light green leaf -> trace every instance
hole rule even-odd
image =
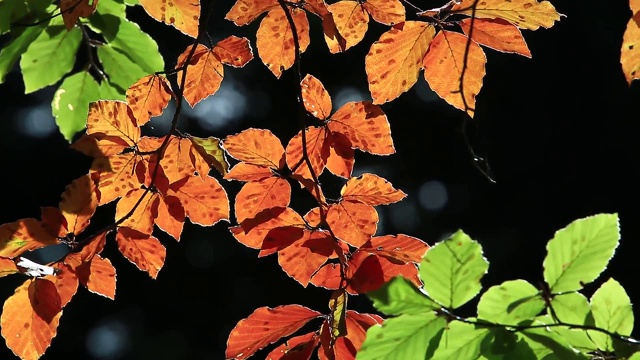
[[[72,69],[75,62],[76,53],[81,42],[82,36],[81,30],[75,27],[68,31],[61,25],[54,25],[53,19],[52,24],[43,31],[39,35],[28,47],[22,56],[20,62],[25,88],[25,93],[30,93],[55,83],[59,80]]]
[[[132,6],[139,5],[139,0],[125,0],[125,4],[128,6]]]
[[[627,359],[630,360],[640,360],[640,352],[637,352],[633,354]]]
[[[100,98],[107,100],[119,100],[126,101],[126,95],[125,90],[112,83],[108,80],[103,80],[100,84]]]
[[[396,276],[377,290],[367,293],[367,295],[373,302],[374,307],[378,310],[388,315],[414,314],[427,312],[441,308],[440,306],[427,297],[424,293],[413,284],[405,278],[401,276]]]
[[[619,231],[618,214],[601,214],[574,221],[562,230],[557,231],[553,239],[547,243],[547,255],[544,261],[544,278],[553,293],[557,293],[582,289],[584,285],[594,281],[606,267],[618,244],[620,236]]]
[[[630,299],[622,286],[612,278],[600,286],[596,291],[591,298],[591,310],[595,322],[595,326],[618,334],[627,336],[631,334],[634,323],[634,317],[631,304]],[[589,335],[600,350],[609,351],[614,351],[611,337],[603,333],[595,331],[588,331]]]
[[[117,92],[123,92],[139,79],[142,77],[147,75],[147,72],[142,69],[128,57],[117,49],[116,49],[109,44],[105,44],[97,49],[98,57],[103,66],[105,72],[109,78],[111,84],[115,85],[121,89]]]
[[[89,106],[89,102],[98,100],[100,97],[100,89],[98,84],[91,75],[86,71],[82,71],[66,78],[54,95],[52,103],[52,113],[55,117],[60,131],[67,141],[72,142],[74,135],[85,128]]]
[[[420,276],[424,283],[424,288],[429,296],[434,300],[446,307],[454,309],[464,304],[476,296],[481,289],[480,279],[487,272],[489,263],[483,258],[481,245],[473,240],[460,229],[451,238],[438,243],[427,252],[420,265]]]
[[[124,18],[126,14],[126,6],[122,0],[99,0],[96,10],[96,12],[89,17],[98,16],[106,14],[111,14],[119,17]]]
[[[37,26],[29,27],[25,28],[24,31],[0,51],[0,84],[4,82],[6,75],[12,70],[15,63],[26,50],[31,43],[42,33],[48,24],[44,23]]]
[[[515,352],[518,339],[514,332],[498,327],[496,328],[488,328],[489,334],[483,338],[481,345],[481,353],[478,359],[483,360],[499,360],[503,359],[505,355]]]
[[[552,359],[565,360],[576,360],[587,359],[587,357],[573,349],[567,341],[557,333],[550,330],[550,328],[544,328],[534,328],[523,330],[518,333],[527,343],[535,355],[537,359],[552,360]],[[537,325],[552,324],[553,322],[548,316],[540,316],[531,325]],[[509,359],[518,359],[513,357],[509,357]]]
[[[424,313],[420,314],[409,314],[385,320],[382,325],[374,325],[367,330],[366,338],[356,356],[356,360],[423,360],[431,357],[440,340],[440,336],[446,324],[446,320],[431,313]]]
[[[495,323],[514,325],[518,324],[524,320],[530,320],[537,316],[544,308],[545,304],[537,289],[525,280],[514,280],[512,281],[507,281],[499,285],[489,288],[482,296],[478,304],[478,318]]]
[[[44,18],[44,13],[51,0],[0,0],[0,35],[1,35],[9,31],[12,23],[17,22],[21,24],[30,24],[36,21],[40,17]]]
[[[486,336],[493,336],[488,329],[459,321],[454,320],[448,324],[440,339],[440,343],[434,353],[433,360],[468,360],[477,359],[480,355],[481,351],[480,346]]]
[[[551,303],[556,315],[561,322],[570,324],[581,325],[594,325],[594,323],[589,303],[585,296],[577,292],[572,292],[554,296]],[[581,329],[571,329],[564,327],[554,327],[553,330],[563,337],[576,349],[586,353],[598,349],[588,335],[586,331]]]

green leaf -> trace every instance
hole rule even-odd
[[[572,292],[554,296],[550,303],[558,319],[564,323],[579,325],[594,325],[594,323],[589,303],[585,296],[577,292]],[[586,331],[581,329],[571,329],[564,327],[554,327],[553,330],[563,337],[575,348],[583,352],[595,351],[597,348],[593,342],[588,336]]]
[[[51,21],[51,25],[36,38],[28,47],[22,56],[20,62],[25,88],[25,93],[30,93],[55,83],[59,80],[72,69],[74,64],[77,50],[81,42],[82,36],[81,30],[75,27],[68,31],[61,25],[53,25],[56,18]]]
[[[499,360],[503,359],[505,355],[515,352],[518,339],[517,335],[511,331],[509,331],[504,328],[488,328],[489,334],[482,340],[481,347],[481,353],[478,359],[487,360]]]
[[[98,100],[100,97],[100,88],[98,84],[91,75],[86,71],[82,71],[66,78],[54,95],[52,103],[52,113],[55,117],[60,131],[67,141],[72,142],[74,135],[85,128],[89,106],[89,102]]]
[[[220,145],[220,139],[213,137],[203,138],[191,136],[192,143],[200,155],[206,160],[209,165],[213,167],[223,175],[227,173],[229,169],[229,165],[225,155],[226,153]]]
[[[640,352],[635,352],[637,353],[631,354],[633,355],[629,357],[628,360],[640,360]]]
[[[366,338],[356,356],[356,360],[393,360],[397,359],[408,360],[423,360],[431,357],[440,340],[440,336],[446,324],[446,320],[431,313],[423,313],[421,314],[409,314],[385,320],[382,325],[374,325],[367,330]]]
[[[536,317],[544,308],[545,304],[537,289],[525,280],[514,280],[512,281],[507,281],[499,285],[489,288],[482,296],[478,304],[478,318],[496,323],[512,325],[516,325],[525,320],[530,320]]]
[[[122,0],[99,0],[95,13],[90,16],[90,22],[92,17],[107,14],[111,14],[119,17],[124,18],[126,14],[126,6]]]
[[[405,278],[401,276],[396,276],[377,290],[367,293],[367,295],[373,302],[374,307],[385,314],[389,315],[412,314],[422,313],[441,308],[440,306],[427,297],[424,293],[413,284]]]
[[[29,24],[35,22],[36,19],[44,13],[46,8],[51,2],[51,0],[0,0],[0,35],[1,35],[7,32],[11,29],[11,23],[18,22],[22,24]]]
[[[544,261],[544,278],[553,293],[557,293],[582,289],[584,285],[595,280],[606,267],[618,244],[620,236],[619,231],[618,214],[601,214],[574,221],[562,230],[557,231],[553,239],[547,243],[547,255]]]
[[[117,49],[108,44],[106,44],[99,47],[97,50],[98,57],[103,66],[105,72],[109,77],[111,85],[114,85],[122,89],[117,92],[123,92],[140,78],[147,75],[147,72],[142,69],[128,57]]]
[[[125,90],[114,84],[108,80],[103,80],[100,84],[100,98],[107,100],[119,100],[126,101],[126,95]]]
[[[543,359],[548,360],[557,359],[562,360],[583,359],[587,359],[586,356],[575,351],[565,339],[555,332],[552,331],[548,328],[540,327],[527,329],[518,332],[527,343],[535,355],[537,359]],[[541,325],[554,323],[548,316],[540,316],[531,325]],[[518,359],[516,358],[510,357],[510,359]]]
[[[631,304],[630,299],[622,286],[612,278],[600,286],[593,295],[591,299],[591,310],[595,322],[595,326],[617,334],[627,336],[631,334],[634,323],[634,317]],[[614,351],[611,336],[597,331],[588,331],[589,335],[600,350],[609,351]]]
[[[446,307],[455,309],[464,304],[476,296],[481,289],[480,279],[487,272],[489,263],[483,258],[481,245],[473,240],[460,229],[451,238],[438,243],[427,252],[420,265],[420,276],[424,283],[424,288],[429,296],[434,300]]]
[[[480,356],[481,350],[481,345],[486,336],[493,336],[487,328],[481,327],[455,320],[448,324],[441,337],[439,345],[434,354],[432,360],[456,360],[454,359],[465,360],[476,359]]]
[[[25,28],[23,32],[19,35],[5,47],[0,52],[0,84],[4,82],[6,75],[12,70],[15,63],[19,58],[27,49],[30,44],[42,33],[48,24],[44,23],[37,26],[29,27]]]

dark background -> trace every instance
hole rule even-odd
[[[382,107],[389,119],[397,154],[381,158],[357,151],[355,175],[368,170],[384,177],[409,195],[402,203],[380,208],[380,234],[406,233],[433,244],[459,228],[481,243],[491,267],[483,280],[484,289],[510,279],[523,278],[536,285],[541,282],[546,242],[561,228],[577,218],[604,212],[619,212],[623,239],[611,263],[598,281],[585,287],[585,295],[590,296],[607,277],[615,277],[626,289],[633,303],[640,299],[636,265],[640,234],[637,218],[639,126],[634,106],[640,102],[640,86],[626,84],[619,61],[623,33],[631,13],[625,1],[598,1],[582,2],[558,0],[552,2],[566,17],[549,29],[522,32],[534,57],[530,59],[487,49],[487,72],[477,102],[475,120],[467,126],[467,134],[475,150],[488,158],[496,184],[492,183],[475,168],[462,136],[462,114],[432,94],[422,77],[413,89]],[[299,303],[325,313],[330,292],[311,286],[305,289],[282,272],[275,256],[257,259],[257,252],[238,243],[229,233],[225,222],[208,229],[188,224],[179,243],[158,232],[167,249],[167,260],[155,282],[122,257],[111,241],[103,253],[112,260],[118,274],[115,302],[81,289],[64,310],[57,335],[42,359],[222,359],[231,327],[258,307]],[[2,197],[0,223],[39,216],[40,206],[56,206],[67,183],[86,172],[91,160],[69,148],[50,117],[50,104],[56,85],[26,96],[18,67],[0,87],[0,160]],[[208,31],[216,41],[231,34],[249,37],[257,57],[242,70],[225,67],[226,77],[214,102],[198,104],[205,110],[184,112],[180,128],[194,135],[224,137],[248,127],[269,128],[285,142],[298,130],[295,90],[297,78],[289,69],[278,81],[260,61],[255,50],[255,34],[259,21],[239,29],[223,18],[232,3],[228,0],[216,2]],[[370,45],[387,28],[371,22],[367,38],[344,54],[330,55],[323,40],[319,18],[310,15],[312,44],[302,58],[302,70],[321,79],[334,99],[368,100],[364,59]],[[191,40],[176,31],[150,19],[140,7],[128,8],[128,16],[156,39],[169,69]],[[1,279],[3,300],[25,279],[20,274]],[[366,296],[352,297],[348,307],[361,311],[373,311]],[[323,174],[323,185],[335,195],[344,181]],[[110,208],[100,211],[92,222],[106,225],[114,216]],[[25,124],[53,131],[39,138],[28,135]],[[233,200],[240,183],[221,180]],[[441,6],[441,0],[414,3],[424,9]],[[217,128],[202,126],[197,117],[218,121]],[[310,203],[297,201],[292,204],[304,213]],[[9,350],[0,348],[0,358],[14,358]],[[159,129],[167,116],[153,121]],[[443,207],[436,206],[443,198],[442,188],[447,195]],[[233,117],[227,107],[244,112]],[[255,358],[264,358],[266,352],[259,352]],[[243,96],[225,98],[224,93]],[[216,113],[216,104],[226,110]]]

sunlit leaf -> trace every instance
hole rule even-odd
[[[482,18],[495,19],[497,18],[506,20],[521,28],[532,30],[536,30],[540,27],[549,28],[553,26],[555,21],[559,21],[562,15],[557,12],[554,7],[549,1],[526,0],[512,0],[508,1],[496,0],[483,0],[477,2],[475,10],[475,17]],[[472,15],[473,11],[473,6],[476,0],[461,0],[452,7],[451,12],[455,14],[459,13],[468,15]]]
[[[193,142],[193,147],[200,156],[202,156],[210,168],[213,167],[223,175],[226,175],[229,170],[229,165],[224,151],[222,148],[220,139],[213,137],[204,138],[192,136],[188,137]],[[203,178],[209,174],[207,173],[201,173],[199,169],[199,175]]]
[[[307,74],[303,79],[301,83],[302,100],[307,111],[318,119],[327,119],[331,113],[332,107],[331,98],[324,86],[314,75]]]
[[[67,30],[71,30],[75,25],[79,18],[86,18],[90,16],[96,9],[97,3],[98,5],[98,0],[60,0],[60,12]]]
[[[278,262],[287,275],[300,283],[303,287],[307,286],[312,275],[326,262],[333,252],[333,240],[328,233],[320,231],[308,231],[302,239],[296,241],[282,250],[278,251]]]
[[[492,322],[512,325],[516,325],[525,320],[529,320],[535,317],[544,309],[545,305],[544,301],[539,291],[532,285],[524,280],[514,280],[504,282],[499,285],[493,286],[483,293],[477,306],[478,318]]]
[[[490,336],[489,328],[477,326],[454,320],[447,324],[447,326],[441,336],[439,345],[435,351],[433,359],[443,360],[448,359],[476,359],[480,354],[480,346],[485,337]]]
[[[519,29],[505,20],[499,19],[473,19],[467,18],[458,23],[466,35],[470,36],[472,22],[473,24],[473,30],[472,39],[480,44],[501,52],[514,53],[531,58],[531,53]]]
[[[374,174],[369,173],[365,173],[357,177],[349,179],[341,190],[341,196],[344,201],[354,201],[373,206],[384,205],[400,201],[407,196],[403,191],[395,189],[388,181]]]
[[[0,225],[0,257],[13,258],[20,255],[26,251],[34,250],[48,245],[52,245],[58,243],[57,237],[49,233],[42,223],[32,218],[26,218],[17,221]]]
[[[356,202],[342,201],[343,202],[331,205],[327,211],[326,220],[336,236],[351,245],[357,247],[361,246],[371,239],[377,230],[378,216],[377,212],[373,206]]]
[[[125,227],[120,227],[116,235],[116,240],[120,251],[124,256],[141,270],[147,272],[151,278],[156,279],[160,270],[164,264],[166,256],[166,249],[155,236],[143,236],[137,232]]]
[[[430,311],[439,309],[440,306],[427,297],[422,291],[404,277],[399,276],[394,278],[375,291],[366,294],[372,301],[375,308],[385,314],[390,315],[412,314],[427,313]]]
[[[260,212],[266,209],[275,208],[283,208],[288,206],[291,198],[291,188],[287,180],[276,176],[246,183],[237,194],[235,202],[235,214],[237,222],[241,223],[248,219],[252,219]]]
[[[223,148],[234,158],[251,164],[279,169],[284,165],[284,149],[278,137],[268,130],[249,128],[237,134],[227,136],[223,141]]]
[[[175,195],[179,199],[185,210],[185,214],[194,223],[204,226],[211,226],[222,220],[228,221],[229,217],[229,201],[226,192],[215,178],[211,177],[207,177],[203,180],[195,177],[189,177],[171,185],[171,195]]]
[[[229,11],[225,16],[225,19],[232,21],[237,25],[240,26],[246,25],[253,21],[263,13],[279,6],[277,0],[237,0]]]
[[[590,304],[596,327],[624,336],[629,336],[633,330],[634,322],[634,316],[630,299],[623,287],[614,279],[610,278],[598,288],[591,298]],[[610,352],[614,351],[612,336],[596,331],[588,331],[589,336],[599,349]]]
[[[333,132],[337,132],[347,136],[353,147],[373,154],[382,155],[387,155],[395,153],[395,150],[391,136],[390,126],[386,116],[379,106],[374,105],[367,101],[359,102],[348,102],[339,109],[333,115],[327,126]]]
[[[89,262],[85,263],[77,269],[78,276],[82,284],[91,292],[111,299],[115,299],[116,283],[116,271],[109,259],[96,255]]]
[[[52,112],[61,133],[67,141],[72,142],[74,135],[85,128],[90,102],[100,99],[100,90],[97,82],[88,71],[81,71],[66,78],[55,93],[51,104]]]
[[[199,33],[198,29],[200,16],[200,0],[173,0],[166,2],[159,2],[155,0],[138,0],[140,4],[150,16],[156,20],[172,26],[187,35],[193,38],[197,37]]]
[[[173,94],[169,82],[164,76],[158,75],[149,75],[140,79],[126,90],[126,96],[127,102],[133,113],[133,115],[137,122],[138,126],[142,126],[152,117],[161,115],[168,104],[170,99]]]

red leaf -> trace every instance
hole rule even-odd
[[[279,245],[284,242],[288,245],[303,236],[303,230],[305,227],[305,223],[301,216],[292,209],[288,208],[273,208],[260,213],[255,219],[245,222],[239,226],[230,227],[230,230],[235,238],[241,243],[251,248],[258,249],[271,249],[271,251],[261,256],[263,256],[273,253],[279,250],[278,246],[272,245],[269,243],[274,242]]]
[[[320,341],[320,338],[316,332],[312,332],[299,336],[293,337],[283,343],[270,352],[267,356],[266,360],[309,360],[313,351],[317,346]]]
[[[187,178],[171,185],[171,189],[168,195],[173,195],[180,199],[180,202],[184,208],[186,216],[194,223],[204,226],[211,226],[222,220],[228,221],[229,217],[229,201],[226,192],[215,178],[207,176],[204,181],[200,178],[194,177]]]
[[[377,212],[373,206],[360,203],[346,201],[342,201],[331,205],[327,211],[326,220],[336,236],[347,243],[355,247],[359,247],[369,241],[377,229],[378,217]]]
[[[357,202],[373,206],[384,205],[400,201],[407,196],[403,191],[395,189],[387,180],[371,173],[366,173],[348,180],[341,190],[342,200]]]
[[[391,235],[377,236],[372,238],[369,242],[358,249],[358,251],[369,252],[387,258],[391,261],[400,262],[404,263],[409,262],[419,263],[428,249],[430,248],[428,244],[417,238],[402,234],[398,234],[397,236]]]
[[[334,242],[330,234],[322,231],[305,231],[306,235],[303,239],[296,241],[278,252],[278,262],[287,275],[300,283],[303,287],[307,286],[311,277],[328,259],[334,251]]]
[[[220,41],[213,47],[212,52],[216,54],[222,63],[228,65],[238,68],[243,66],[253,59],[253,54],[248,38],[241,38],[234,36],[230,36]]]
[[[283,208],[289,205],[291,194],[291,188],[287,180],[273,176],[256,181],[248,182],[241,188],[236,197],[235,204],[235,214],[237,222],[241,223],[248,219],[254,218],[260,212],[272,208]]]

